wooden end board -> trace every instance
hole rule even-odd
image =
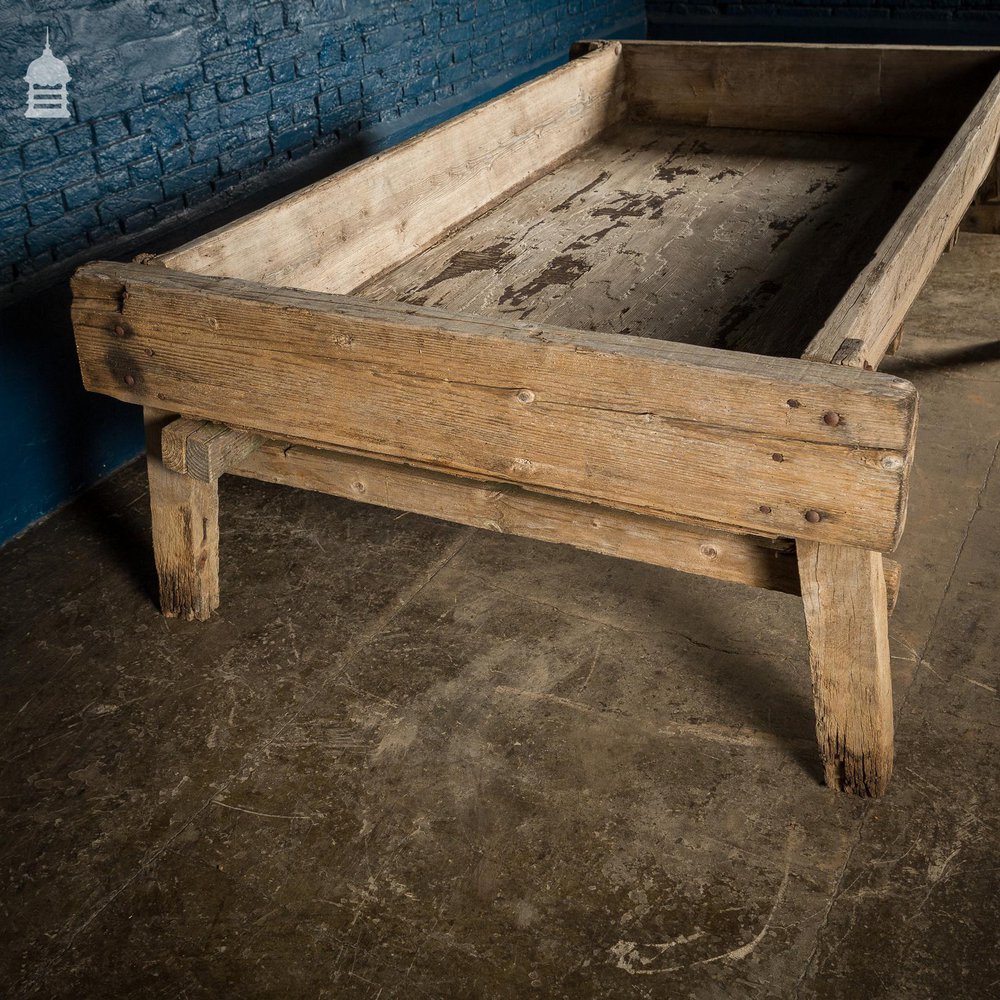
[[[916,416],[916,392],[909,383],[891,376],[643,339],[457,316],[437,310],[300,291],[134,265],[97,262],[80,268],[74,279],[74,321],[83,379],[89,389],[278,437],[384,458],[471,478],[513,483],[534,490],[676,520],[773,537],[803,537],[890,552],[902,530]]]
[[[1000,69],[1000,49],[983,48],[691,42],[629,42],[622,43],[630,114],[639,120],[682,124],[806,131],[952,137]]]

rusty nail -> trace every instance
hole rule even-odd
[[[772,510],[771,507],[765,504],[759,506],[759,511],[764,514],[770,514]]]
[[[778,452],[772,454],[772,459],[777,462],[784,462],[784,457],[782,453],[776,453]]]
[[[115,325],[114,332],[117,336],[122,337],[125,335],[125,328],[121,325]]]
[[[124,380],[127,385],[132,386],[135,384],[135,377],[131,374],[125,374]]]
[[[801,403],[796,399],[787,399],[787,406],[791,408],[797,408],[801,407]]]
[[[841,418],[839,414],[833,411],[826,411],[823,416],[823,420],[828,426],[835,427],[839,425]]]
[[[810,510],[805,513],[805,519],[810,523],[816,524],[821,521],[821,514],[815,510]]]
[[[701,552],[706,558],[715,559],[718,553],[716,548],[711,545],[705,544],[700,547]]]

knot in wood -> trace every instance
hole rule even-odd
[[[516,394],[516,398],[519,402],[527,404],[533,402],[535,398],[535,394],[531,391],[527,389],[522,389]]]

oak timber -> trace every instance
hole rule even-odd
[[[166,266],[191,272],[234,276],[294,287],[345,292],[432,242],[445,231],[482,210],[551,165],[616,121],[624,111],[624,87],[620,69],[620,43],[607,43],[537,80],[523,85],[383,153],[379,153],[159,258]]]
[[[879,796],[885,791],[891,775],[893,759],[893,721],[886,592],[881,554],[850,547],[801,541],[797,545],[799,570],[810,646],[810,658],[818,740],[827,783],[833,787],[865,796]]]
[[[290,290],[131,264],[92,264],[79,269],[74,280],[74,317],[81,368],[88,389],[258,431],[266,436],[297,439],[468,476],[505,482],[625,509],[766,535],[846,542],[891,551],[901,530],[917,403],[912,385],[889,376],[642,339],[476,319],[423,308]]]
[[[466,314],[512,318],[797,358],[855,279],[931,167],[941,148],[936,142],[897,138],[769,132],[736,129],[619,125],[499,205],[355,292],[374,299],[435,306]]]
[[[802,356],[815,361],[832,361],[844,340],[859,340],[863,346],[860,352],[862,364],[877,367],[938,258],[951,239],[996,158],[1000,139],[1000,76],[996,76],[925,181],[883,241],[871,262],[864,268]]]
[[[1000,54],[996,48],[971,48],[691,42],[628,42],[622,44],[630,115],[638,120],[679,124],[797,131],[952,137],[1000,69]]]
[[[148,473],[154,553],[159,581],[161,610],[166,617],[207,620],[219,605],[219,561],[218,482],[207,483],[171,470],[162,461],[161,443],[163,429],[174,415],[146,406],[144,413]]]

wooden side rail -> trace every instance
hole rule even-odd
[[[535,491],[737,533],[811,539],[889,552],[902,532],[916,418],[916,392],[910,383],[888,375],[638,338],[463,316],[428,308],[288,289],[129,264],[94,263],[80,268],[74,279],[74,322],[84,385],[126,401],[193,414],[275,438],[359,453],[468,478],[510,483]]]

